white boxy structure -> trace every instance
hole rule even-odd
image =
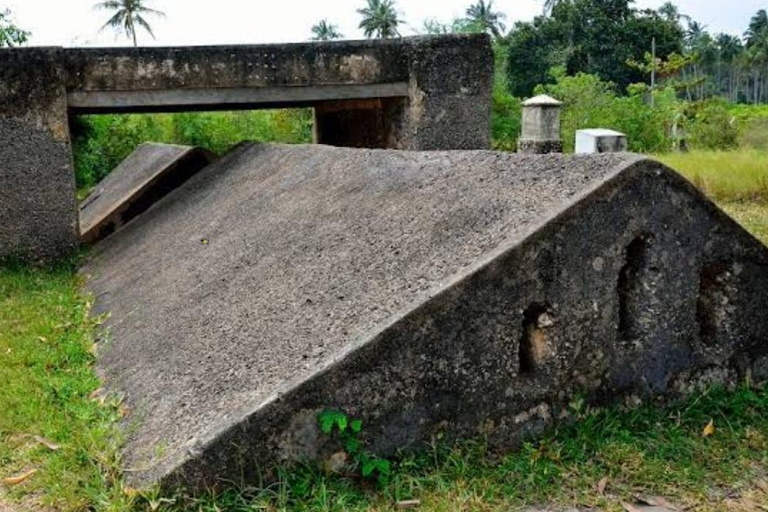
[[[617,131],[606,129],[583,129],[576,132],[575,151],[576,154],[588,154],[614,152],[626,152],[628,147],[626,135]]]

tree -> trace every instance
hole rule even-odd
[[[335,24],[332,24],[323,18],[320,22],[313,26],[311,30],[313,34],[312,40],[317,41],[328,41],[343,38],[343,34],[339,33]]]
[[[11,13],[8,9],[4,11],[0,11],[0,47],[15,47],[23,44],[27,42],[30,33],[19,28],[11,21]]]
[[[128,38],[132,39],[134,47],[138,46],[136,31],[137,26],[144,28],[154,39],[155,37],[151,27],[144,17],[146,15],[152,15],[162,17],[166,16],[163,12],[150,8],[145,5],[145,0],[106,0],[95,5],[95,9],[114,11],[113,15],[105,24],[102,28],[103,30],[109,27],[119,31],[123,31]]]
[[[377,37],[381,39],[386,38],[399,37],[398,27],[401,23],[394,5],[394,0],[367,0],[367,6],[357,11],[363,18],[359,26],[363,31],[367,38]]]
[[[752,101],[756,104],[760,102],[765,95],[768,84],[766,84],[765,76],[768,66],[768,12],[764,9],[759,11],[751,19],[748,30],[745,34],[746,42],[746,50],[745,60],[751,71],[752,93]]]
[[[466,11],[467,18],[468,22],[482,28],[482,31],[489,32],[497,39],[501,37],[504,30],[505,26],[502,20],[507,16],[501,12],[493,10],[492,0],[485,3],[485,0],[479,0],[476,4],[471,5]]]
[[[764,9],[759,11],[752,18],[745,36],[747,43],[747,47],[751,47],[755,45],[761,45],[766,43],[766,38],[768,38],[768,12]]]
[[[569,75],[580,73],[594,74],[616,86],[618,91],[624,92],[630,84],[643,81],[645,77],[641,71],[628,65],[628,61],[642,61],[645,53],[651,51],[652,41],[656,40],[657,56],[665,60],[671,53],[682,53],[683,32],[678,23],[666,20],[657,11],[633,9],[631,0],[571,0],[557,4],[549,17],[542,16],[535,18],[532,23],[517,23],[509,36],[509,51],[508,72],[510,87],[516,96],[528,96],[533,92],[531,86],[532,80],[550,81],[548,70],[554,66],[563,66]]]
[[[544,5],[543,10],[545,15],[553,13],[555,9],[558,9],[562,5],[570,5],[572,2],[572,0],[544,0]]]
[[[664,19],[669,22],[679,24],[683,20],[687,21],[691,21],[690,16],[681,13],[678,7],[672,1],[668,1],[657,9],[658,14]]]

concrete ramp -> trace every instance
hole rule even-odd
[[[630,155],[528,156],[479,151],[421,152],[345,149],[316,146],[243,145],[202,171],[122,230],[98,245],[86,269],[99,311],[110,311],[110,342],[100,350],[99,365],[111,389],[125,393],[130,412],[126,460],[133,483],[208,485],[223,479],[253,479],[272,464],[325,456],[340,448],[318,431],[316,414],[329,407],[364,420],[363,438],[372,451],[385,455],[426,442],[440,432],[448,439],[485,435],[494,446],[507,447],[558,418],[567,419],[569,402],[577,393],[599,402],[681,394],[708,382],[768,377],[768,249],[740,228],[676,173],[653,161]]]
[[[213,155],[201,149],[185,146],[154,143],[143,143],[104,179],[94,189],[80,205],[80,224],[81,238],[88,243],[93,243],[106,237],[145,211],[160,199],[179,186],[213,160]]]

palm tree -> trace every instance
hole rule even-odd
[[[401,23],[394,5],[394,0],[367,0],[367,6],[357,11],[363,18],[359,26],[363,30],[366,37],[386,38],[399,37],[400,35],[397,29],[398,25]]]
[[[738,62],[739,58],[744,51],[744,47],[740,38],[731,34],[720,33],[716,39],[716,43],[719,54],[719,61],[721,69],[721,82],[725,77],[727,94],[735,103],[738,99],[738,87],[739,81]]]
[[[165,17],[163,12],[150,8],[145,5],[145,0],[106,0],[95,5],[95,9],[114,11],[113,15],[105,24],[102,28],[103,30],[110,27],[118,31],[124,31],[127,37],[132,39],[135,48],[137,44],[136,27],[139,26],[145,29],[154,39],[155,37],[150,25],[143,16],[150,15]]]
[[[680,12],[678,7],[672,1],[668,1],[657,9],[658,14],[667,21],[671,23],[680,24],[681,19],[687,22],[692,21],[691,17]]]
[[[336,25],[328,22],[327,20],[323,19],[311,28],[313,35],[312,40],[317,41],[327,41],[344,38],[342,34],[338,32]]]
[[[745,35],[748,47],[765,44],[768,39],[768,13],[765,9],[758,11],[756,15],[752,17],[747,31]]]
[[[488,0],[487,5],[484,0],[479,0],[476,4],[472,5],[465,11],[469,22],[476,25],[486,32],[490,32],[495,38],[500,38],[505,29],[505,25],[502,21],[506,16],[502,12],[493,12],[492,0]]]
[[[700,42],[706,33],[706,26],[696,21],[689,21],[687,30],[685,32],[684,37],[687,44],[690,49],[694,49]]]

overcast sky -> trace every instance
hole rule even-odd
[[[302,41],[309,39],[311,26],[324,17],[337,25],[346,38],[360,38],[358,8],[364,4],[364,0],[147,0],[147,5],[166,12],[167,19],[150,20],[157,37],[156,42],[144,33],[139,34],[141,44],[168,45],[193,45],[239,43],[257,43]],[[32,32],[31,45],[98,46],[127,44],[126,40],[109,31],[98,31],[107,19],[107,13],[93,10],[94,0],[0,0],[0,8],[10,8],[18,25]],[[768,8],[768,0],[678,0],[681,12],[691,15],[714,32],[727,32],[740,35],[744,32],[752,15],[760,9]],[[414,34],[428,17],[444,22],[462,16],[466,7],[473,0],[397,0],[398,9],[408,26],[401,32],[405,35]],[[542,0],[495,0],[494,7],[508,14],[508,21],[528,20],[541,11]],[[658,7],[665,0],[636,0],[637,7]]]

